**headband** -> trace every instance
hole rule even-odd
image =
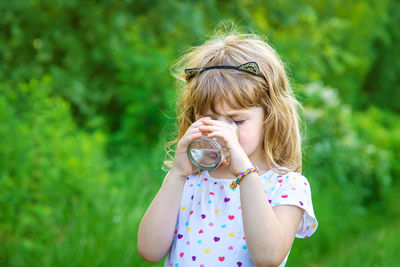
[[[188,81],[194,77],[204,71],[214,69],[233,69],[246,72],[257,76],[263,78],[267,83],[267,81],[264,75],[260,72],[258,64],[255,62],[248,62],[236,67],[237,66],[221,65],[211,66],[199,68],[189,68],[184,70],[186,75],[187,75],[186,80]]]

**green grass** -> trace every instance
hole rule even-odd
[[[374,229],[365,228],[361,234],[354,236],[349,235],[347,239],[337,245],[337,249],[328,253],[323,257],[318,265],[323,266],[398,266],[400,259],[399,249],[400,231],[400,222],[389,222],[391,223],[383,222],[380,228]]]
[[[6,262],[0,262],[0,266],[128,266],[163,266],[163,260],[159,263],[147,263],[138,255],[136,247],[138,226],[143,215],[162,182],[164,173],[161,171],[162,153],[143,152],[130,159],[115,159],[110,168],[110,178],[106,188],[93,190],[93,201],[77,198],[84,204],[72,206],[60,218],[64,220],[60,225],[51,221],[46,225],[47,229],[38,224],[35,229],[43,231],[40,242],[29,238],[29,232],[24,239],[15,239],[13,244],[6,244],[7,251],[0,250],[0,256],[5,255]],[[333,217],[332,213],[338,213],[342,208],[334,206],[333,197],[336,193],[331,187],[330,191],[314,191],[314,204],[320,225],[316,233],[308,239],[296,239],[286,266],[395,266],[399,261],[400,220],[393,216],[398,209],[392,202],[398,199],[395,192],[391,201],[381,207],[391,207],[390,213],[380,214],[371,210],[362,216],[349,216],[351,207],[344,208],[344,213]],[[46,230],[57,235],[46,234]]]

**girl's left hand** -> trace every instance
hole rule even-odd
[[[225,142],[225,146],[229,152],[230,161],[229,170],[233,176],[237,176],[238,174],[246,169],[253,167],[253,165],[243,149],[239,142],[239,138],[232,126],[225,122],[216,120],[208,119],[208,118],[203,120],[204,126],[200,126],[199,128],[202,133],[207,135],[209,138],[213,138],[217,137]]]

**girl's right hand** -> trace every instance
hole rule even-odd
[[[204,125],[202,120],[206,118],[201,118],[193,123],[187,130],[183,137],[178,141],[172,168],[170,171],[174,173],[183,178],[185,178],[195,172],[199,170],[193,166],[189,160],[187,154],[187,148],[191,142],[199,138],[203,135],[200,131],[199,127]],[[208,118],[210,117],[205,117]]]

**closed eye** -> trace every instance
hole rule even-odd
[[[233,122],[236,122],[234,123],[238,125],[239,124],[243,123],[245,121],[243,120],[238,120]]]

